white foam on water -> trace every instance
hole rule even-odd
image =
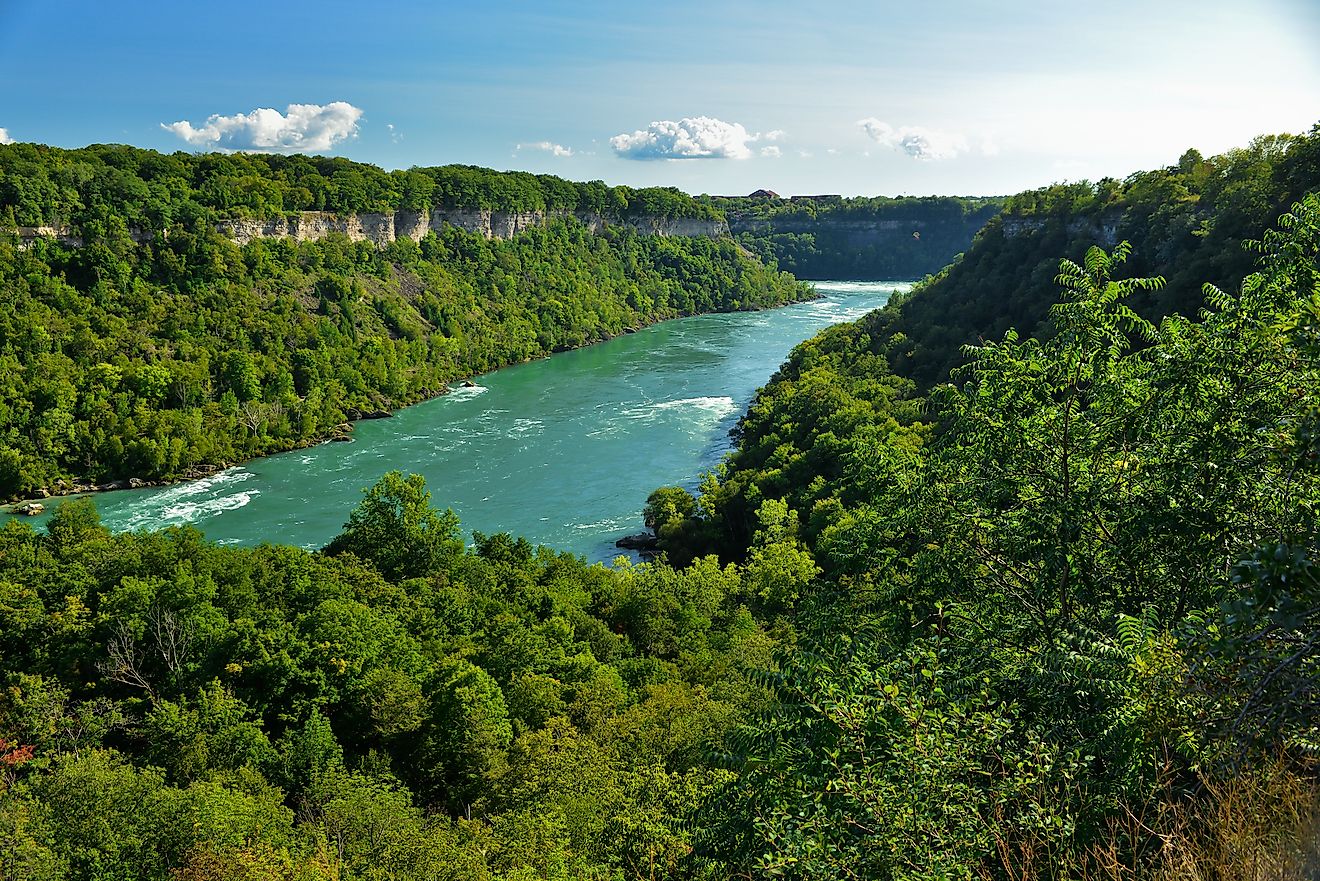
[[[193,523],[202,518],[244,507],[256,496],[260,494],[260,490],[250,490],[196,502],[181,502],[166,508],[162,513],[162,520]]]
[[[717,421],[737,411],[738,407],[730,396],[701,396],[696,397],[657,402],[630,408],[621,412],[621,416],[626,419],[642,421],[651,421],[661,414],[669,412],[689,412],[703,422],[710,421]]]
[[[633,522],[633,518],[609,518],[592,523],[578,524],[568,524],[573,530],[588,530],[603,529],[616,530],[628,525]]]
[[[172,485],[160,491],[143,495],[130,502],[122,512],[108,514],[105,519],[112,528],[124,530],[154,529],[194,522],[208,516],[247,505],[260,490],[251,490],[230,494],[232,489],[255,476],[252,472],[237,466],[206,477]]]
[[[487,387],[478,386],[466,386],[451,390],[448,394],[443,397],[443,400],[462,402],[476,397],[488,391]]]
[[[261,490],[249,490],[202,500],[179,500],[172,504],[161,505],[158,501],[149,507],[144,507],[129,513],[122,523],[116,525],[125,530],[147,529],[152,530],[178,525],[196,523],[228,511],[237,510],[246,506],[259,494]]]
[[[508,437],[521,437],[530,434],[541,434],[544,430],[544,422],[538,419],[520,418],[516,418],[508,431]]]
[[[217,488],[221,488],[233,483],[240,483],[254,477],[253,473],[239,466],[236,466],[199,479],[174,484],[148,497],[150,503],[169,503],[176,500],[206,493]]]

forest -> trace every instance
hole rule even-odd
[[[0,225],[0,399],[0,500],[125,479],[163,480],[324,439],[356,413],[392,410],[441,392],[451,380],[591,343],[668,318],[705,312],[764,308],[813,296],[809,287],[748,257],[731,240],[647,236],[613,225],[596,236],[570,217],[501,242],[448,227],[416,243],[402,238],[383,249],[335,235],[312,243],[270,238],[240,247],[213,230],[214,219],[247,209],[261,215],[289,206],[288,187],[321,193],[311,204],[300,194],[293,203],[342,210],[397,205],[411,178],[340,160],[268,156],[171,156],[123,147],[67,151],[16,144],[0,147],[0,216],[27,223],[71,223],[87,240],[80,248],[41,238],[25,248]],[[446,204],[515,208],[580,205],[596,192],[594,185],[452,167],[417,172]],[[701,214],[709,209],[670,192],[628,191],[636,210]],[[368,202],[343,201],[349,173],[372,183]],[[267,195],[241,206],[235,201],[259,186]],[[131,231],[154,230],[152,239],[138,243]]]
[[[1130,306],[1150,320],[1176,312],[1192,317],[1203,304],[1202,286],[1208,282],[1233,291],[1254,267],[1254,255],[1241,246],[1243,240],[1260,237],[1292,204],[1320,185],[1320,139],[1314,131],[1303,137],[1264,136],[1222,155],[1203,157],[1195,148],[1185,152],[1175,165],[1131,175],[1127,179],[1057,184],[1009,197],[1002,214],[988,222],[962,257],[930,278],[922,294],[868,319],[867,331],[878,343],[900,333],[904,339],[887,350],[892,370],[926,388],[944,379],[961,360],[961,346],[1001,338],[1010,327],[1034,336],[1049,334],[1048,311],[1058,293],[1054,280],[1060,256],[1079,261],[1092,243],[1112,247],[1123,240],[1133,245],[1127,272],[1136,275],[1163,275],[1167,282],[1158,290],[1135,292]]]
[[[114,535],[101,526],[91,500],[63,504],[43,531],[13,520],[0,537],[0,879],[847,879],[1305,879],[1318,863],[1320,698],[1320,125],[1307,136],[1260,139],[1244,150],[1109,182],[1054,187],[1014,197],[957,263],[896,304],[801,344],[740,422],[735,453],[696,493],[659,487],[643,514],[666,552],[658,563],[597,565],[506,535],[464,535],[457,514],[434,508],[419,476],[384,474],[324,549],[218,547],[192,528]],[[1014,320],[951,309],[987,297],[970,266],[997,273],[1000,302]],[[935,334],[931,315],[960,322]]]
[[[720,216],[716,209],[673,188],[610,187],[600,181],[573,182],[555,176],[454,165],[390,171],[339,157],[246,153],[163,153],[121,145],[95,145],[73,151],[36,144],[0,145],[0,228],[67,224],[91,233],[95,224],[122,221],[130,227],[159,232],[218,218],[271,218],[301,211],[321,211],[342,214],[455,209],[588,212],[616,218],[638,215],[710,219]]]

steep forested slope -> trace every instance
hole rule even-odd
[[[115,536],[100,527],[89,499],[61,505],[43,535],[14,520],[0,529],[0,877],[6,881],[219,879],[556,879],[677,878],[689,845],[683,818],[708,790],[730,776],[706,762],[705,753],[762,694],[747,677],[770,662],[771,629],[756,620],[752,579],[711,559],[681,574],[663,567],[605,569],[504,535],[480,536],[468,551],[453,514],[431,510],[421,479],[395,473],[374,487],[324,554],[277,546],[243,549],[215,546],[191,528]]]
[[[697,312],[760,308],[810,296],[809,288],[744,256],[730,239],[646,236],[626,226],[608,226],[595,235],[569,215],[500,242],[446,226],[417,242],[404,237],[382,249],[335,234],[317,241],[257,240],[240,248],[215,229],[217,219],[307,206],[348,211],[417,203],[538,210],[590,204],[605,212],[648,211],[699,218],[710,210],[673,191],[637,191],[463,168],[392,173],[340,160],[243,156],[169,156],[121,147],[68,151],[0,145],[0,215],[24,224],[64,224],[79,232],[80,248],[46,237],[23,240],[0,233],[0,499],[70,485],[75,479],[170,478],[204,466],[279,450],[325,436],[355,412],[394,408],[437,392],[447,380],[600,340],[646,323]]]
[[[1320,127],[1304,138],[1268,138],[1209,161],[1189,151],[1175,167],[1094,185],[1058,186],[1014,197],[960,261],[898,303],[801,344],[740,423],[738,449],[694,503],[672,500],[660,535],[677,560],[716,548],[732,559],[763,560],[767,522],[782,524],[821,571],[797,607],[798,648],[784,652],[772,677],[776,703],[735,735],[726,766],[741,772],[703,814],[698,850],[753,877],[1102,877],[1107,878],[1303,877],[1318,863],[1310,832],[1320,812],[1313,754],[1320,737],[1320,592],[1316,437],[1317,287],[1320,269]]]
[[[1211,288],[1201,315],[1147,322],[1130,304],[1160,303],[1168,287],[1161,278],[1128,277],[1126,245],[1054,264],[1059,291],[1044,340],[1013,333],[963,352],[967,367],[920,402],[909,380],[894,379],[868,320],[803,344],[751,411],[729,469],[660,529],[677,553],[714,545],[759,564],[772,555],[758,545],[768,533],[793,542],[822,570],[797,605],[798,640],[765,678],[776,702],[730,736],[724,765],[740,774],[699,813],[697,851],[739,877],[926,879],[930,877],[1164,879],[1311,877],[1320,863],[1314,836],[1320,805],[1315,756],[1320,737],[1320,458],[1316,451],[1320,391],[1320,198],[1310,194],[1252,249],[1258,268],[1231,291]]]
[[[1063,263],[1049,340],[1009,338],[976,349],[962,385],[942,387],[924,412],[895,413],[908,390],[866,349],[806,346],[757,417],[783,434],[770,464],[791,466],[796,438],[812,436],[836,465],[808,519],[768,490],[756,502],[746,563],[600,567],[502,536],[480,536],[466,549],[453,514],[432,510],[420,478],[387,474],[325,550],[216,547],[192,529],[113,536],[99,526],[89,500],[61,506],[43,534],[16,520],[0,528],[0,877],[40,881],[405,878],[462,881],[777,878],[805,879],[1304,878],[1317,803],[1314,756],[1320,737],[1320,454],[1320,199],[1312,197],[1263,240],[1258,271],[1233,292],[1213,291],[1203,318],[1146,323],[1126,305],[1159,282],[1123,277],[1124,248]],[[719,516],[721,497],[653,496],[647,517],[660,528]],[[912,420],[937,415],[935,433]]]
[[[1210,282],[1232,291],[1253,267],[1252,255],[1241,246],[1245,240],[1259,237],[1295,201],[1320,186],[1320,129],[1305,138],[1261,137],[1247,147],[1207,158],[1189,149],[1174,166],[1133,175],[1121,181],[1057,185],[1009,198],[1002,216],[991,221],[963,257],[913,295],[864,323],[877,348],[884,344],[893,370],[925,387],[943,380],[958,360],[961,345],[1000,338],[1010,326],[1025,334],[1048,333],[1048,311],[1056,296],[1054,278],[1060,257],[1080,260],[1092,243],[1108,247],[1125,240],[1133,246],[1126,270],[1135,275],[1162,275],[1167,283],[1158,291],[1138,292],[1130,305],[1149,319],[1176,312],[1193,316],[1202,304],[1201,286]],[[893,334],[903,334],[903,340],[890,343]]]
[[[1001,339],[1011,327],[1023,338],[1054,333],[1051,308],[1059,299],[1058,268],[1061,257],[1080,261],[1093,243],[1131,242],[1123,273],[1163,278],[1161,286],[1133,291],[1125,304],[1152,322],[1174,311],[1193,318],[1204,303],[1204,283],[1235,291],[1258,256],[1243,243],[1262,236],[1293,201],[1320,188],[1320,128],[1305,137],[1260,137],[1248,148],[1204,160],[1189,150],[1177,166],[1133,175],[1125,181],[1057,186],[1013,196],[1003,215],[991,221],[961,260],[897,300],[852,324],[832,328],[799,346],[759,396],[737,429],[739,443],[719,484],[707,490],[717,517],[693,520],[687,533],[674,532],[674,548],[680,558],[703,549],[717,549],[730,558],[741,558],[756,529],[755,509],[763,498],[787,499],[813,537],[836,516],[846,492],[837,481],[846,458],[878,435],[891,445],[910,446],[942,418],[922,394],[964,360],[962,346]]]

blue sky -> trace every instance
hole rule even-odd
[[[692,192],[740,193],[764,186],[783,193],[905,194],[1010,192],[1059,180],[1113,176],[1171,163],[1190,145],[1209,153],[1245,144],[1256,134],[1308,130],[1320,117],[1320,3],[1313,0],[1077,2],[1073,0],[913,0],[909,2],[618,2],[250,3],[129,3],[0,0],[0,54],[7,79],[0,97],[0,137],[69,146],[116,141],[168,151],[246,148],[327,152],[393,168],[461,162],[637,185],[675,185]]]

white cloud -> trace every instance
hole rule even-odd
[[[258,108],[247,114],[241,113],[230,116],[212,115],[199,128],[186,121],[162,124],[162,128],[175,134],[190,144],[230,151],[289,153],[327,152],[337,143],[356,136],[363,111],[346,102],[337,101],[325,105],[309,104],[290,104],[284,114],[270,108]]]
[[[520,152],[526,150],[534,150],[547,152],[556,157],[570,157],[574,155],[574,151],[570,148],[547,140],[525,144],[521,143],[517,145],[516,152]]]
[[[398,132],[394,124],[390,123],[385,125],[392,143],[396,144],[400,143],[403,139],[402,133]]]
[[[777,158],[782,155],[781,149],[777,146],[763,146],[759,152],[762,157]]]
[[[783,138],[786,133],[782,130],[776,129],[761,135],[761,139],[768,141],[777,141]]]
[[[615,153],[622,158],[637,160],[715,159],[747,159],[753,155],[749,144],[760,137],[750,133],[740,123],[729,123],[712,117],[700,116],[674,121],[654,121],[645,129],[612,137],[609,142]]]
[[[809,159],[814,157],[814,155],[811,151],[805,150],[799,150],[798,153],[799,156],[804,159]]]
[[[904,126],[897,129],[873,116],[857,122],[866,134],[878,143],[892,149],[899,149],[914,158],[924,161],[949,159],[967,151],[967,143],[962,135],[915,126]]]
[[[9,134],[8,130],[5,128],[0,128],[0,145],[14,143],[14,139]]]

